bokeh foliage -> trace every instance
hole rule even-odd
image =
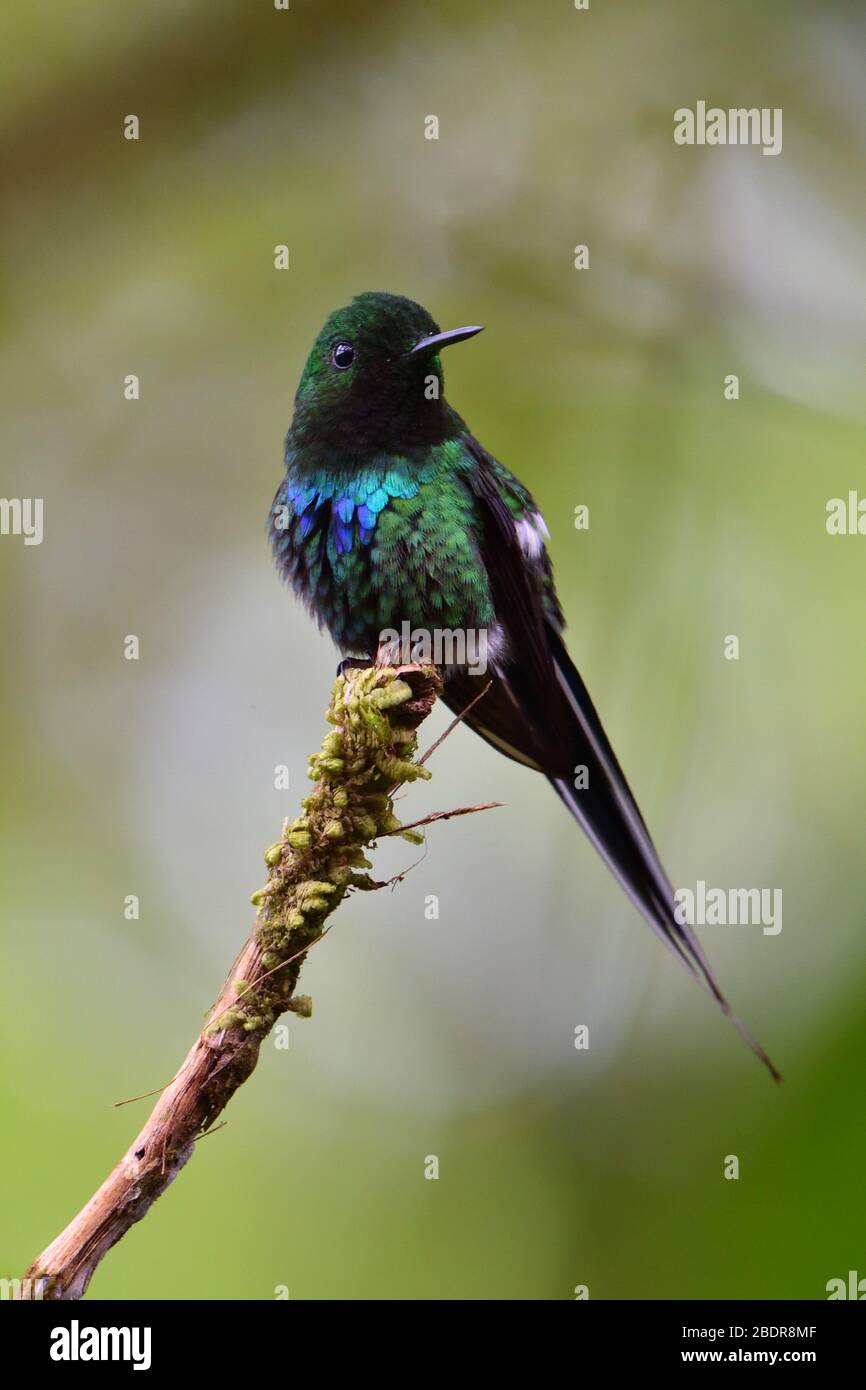
[[[109,1257],[92,1287],[101,1298],[270,1298],[281,1284],[296,1298],[567,1298],[580,1282],[596,1297],[822,1297],[827,1279],[866,1266],[862,1075],[865,1067],[863,538],[826,536],[825,501],[865,485],[863,379],[865,344],[863,16],[853,4],[687,0],[573,9],[568,0],[413,3],[205,0],[63,6],[6,0],[0,83],[2,495],[45,497],[45,544],[0,538],[3,774],[0,813],[6,1002],[2,1015],[3,1210],[0,1273],[16,1274],[71,1216],[127,1144],[141,1110],[110,1106],[171,1076],[249,923],[262,852],[303,793],[306,756],[318,743],[335,655],[276,582],[263,535],[294,388],[309,343],[327,311],[361,289],[391,289],[424,301],[443,326],[482,321],[488,332],[447,356],[448,394],[485,442],[531,486],[547,518],[573,648],[676,883],[782,887],[784,931],[707,927],[703,939],[736,1003],[788,1077],[779,1092],[642,925],[543,784],[460,731],[435,755],[433,784],[410,792],[413,812],[496,798],[508,809],[432,829],[426,855],[396,892],[351,901],[303,973],[315,1017],[290,1021],[290,1050],[273,1050],[171,1192]],[[671,112],[697,101],[784,108],[784,153],[675,147]],[[384,846],[382,876],[412,861],[409,846]],[[141,374],[142,400],[123,401],[125,373]],[[124,634],[141,636],[141,661],[122,660]],[[126,113],[141,116],[140,142],[121,139]],[[293,791],[273,789],[274,764],[290,766]],[[591,270],[572,269],[574,244],[591,246]],[[740,1156],[741,1180],[722,1180],[724,1155]],[[722,659],[725,634],[740,636],[740,662]],[[726,373],[740,375],[740,401],[723,400]],[[290,245],[291,270],[272,269],[278,242]],[[440,1181],[423,1180],[424,1155],[439,1155]],[[141,896],[141,920],[123,920],[128,893]],[[440,141],[423,140],[426,114],[440,116]],[[576,504],[590,506],[590,531],[573,529]],[[579,1023],[591,1027],[588,1053],[571,1044]],[[439,895],[440,919],[425,919],[426,895]]]

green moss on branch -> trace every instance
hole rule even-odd
[[[400,823],[394,812],[393,793],[402,785],[431,775],[415,761],[418,725],[429,711],[440,686],[435,670],[417,667],[352,670],[336,679],[326,718],[333,727],[309,762],[309,776],[315,785],[302,804],[302,816],[285,824],[281,840],[267,849],[264,858],[269,870],[268,882],[251,897],[258,912],[254,935],[261,951],[262,974],[238,991],[238,999],[209,1024],[209,1034],[235,1028],[247,1033],[267,1032],[282,1012],[291,1007],[303,955],[322,936],[328,918],[351,890],[373,888],[366,851],[380,835],[399,833]],[[405,837],[417,844],[417,833],[408,830]],[[309,1013],[309,1006],[295,1011]]]

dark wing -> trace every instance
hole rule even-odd
[[[548,558],[543,553],[529,558],[522,547],[514,499],[533,505],[526,491],[470,436],[465,444],[476,466],[465,476],[476,497],[481,525],[481,548],[490,583],[494,609],[507,641],[504,658],[483,676],[457,674],[448,678],[444,698],[454,713],[462,713],[490,680],[492,684],[465,721],[490,743],[516,759],[544,773],[652,929],[693,975],[703,982],[774,1076],[779,1077],[766,1055],[733,1015],[690,924],[678,921],[674,893],[633,796],[583,682],[563,644]],[[576,790],[575,773],[578,767],[587,768],[586,785]]]
[[[557,767],[564,775],[570,767],[571,716],[556,688],[543,601],[546,581],[553,605],[558,612],[547,558],[532,566],[520,544],[516,511],[535,512],[530,494],[469,435],[463,443],[473,465],[464,476],[475,497],[479,526],[479,551],[488,575],[494,610],[507,643],[507,681],[499,668],[493,668],[484,676],[472,676],[459,672],[449,677],[444,698],[452,709],[461,711],[492,681],[492,685],[466,722],[486,740],[512,758],[549,775]]]

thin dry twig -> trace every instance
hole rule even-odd
[[[463,807],[429,814],[415,821],[404,824],[394,829],[381,832],[380,838],[391,835],[400,835],[409,830],[413,830],[433,823],[490,809],[500,808],[504,803],[490,802],[467,807]]]
[[[454,717],[443,732],[427,749],[418,759],[419,765],[424,765],[440,745],[445,741],[458,725],[462,722],[475,706],[487,694],[493,683],[491,679],[466,707]]]

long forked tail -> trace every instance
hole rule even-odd
[[[674,890],[665,873],[641,815],[582,680],[556,631],[549,629],[549,642],[557,679],[573,715],[575,763],[586,763],[588,774],[587,786],[577,791],[571,781],[561,776],[549,776],[552,785],[640,912],[666,946],[715,999],[748,1046],[765,1065],[776,1082],[783,1079],[765,1051],[732,1010],[690,924],[676,910]]]

